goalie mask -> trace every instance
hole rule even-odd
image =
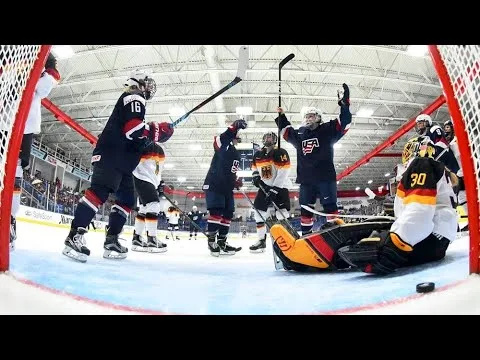
[[[426,134],[427,128],[432,126],[432,120],[430,116],[426,114],[421,114],[416,117],[415,122],[415,131],[420,135]]]
[[[419,136],[411,139],[405,144],[404,149],[402,155],[402,163],[405,164],[411,159],[418,156],[421,157],[429,157],[434,158],[435,153],[435,149],[433,141],[427,136]]]
[[[262,142],[265,147],[270,147],[275,146],[276,142],[277,144],[278,136],[273,132],[268,132],[263,135]]]
[[[127,80],[124,85],[133,90],[135,89],[143,94],[146,100],[150,100],[155,95],[156,91],[156,83],[154,79],[150,77],[144,72],[139,70],[136,70],[131,73],[129,78]]]
[[[318,125],[322,123],[322,118],[320,110],[314,107],[307,107],[304,112],[302,125],[310,129],[315,129]]]

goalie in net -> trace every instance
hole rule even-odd
[[[337,225],[330,223],[319,231],[297,238],[280,224],[275,224],[270,231],[275,242],[273,248],[288,270],[304,271],[331,270],[353,267],[367,273],[388,274],[400,268],[443,259],[450,243],[456,238],[457,224],[457,215],[455,209],[455,194],[458,184],[458,178],[441,163],[435,159],[435,148],[433,143],[427,136],[419,136],[409,140],[403,150],[402,161],[405,166],[395,197],[395,221],[370,221],[361,223]]]

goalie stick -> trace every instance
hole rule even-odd
[[[199,109],[223,93],[229,89],[237,84],[244,79],[249,60],[248,55],[248,46],[242,46],[239,51],[239,57],[237,73],[235,78],[231,82],[198,105],[176,120],[172,123],[172,127],[176,127],[180,123],[186,119],[187,119],[190,114]]]
[[[364,215],[352,215],[334,214],[324,213],[316,210],[312,208],[307,205],[301,205],[301,207],[315,214],[327,217],[328,216],[332,216],[348,218],[372,219],[380,219],[391,220],[395,220],[395,217],[385,216]]]
[[[272,244],[272,251],[275,269],[280,270],[284,268],[283,263],[277,256],[273,248],[274,244],[274,241],[271,236],[270,237]],[[259,211],[255,207],[253,203],[245,192],[242,189],[242,193],[244,196],[255,210],[268,228],[270,231],[270,227],[268,224],[266,220]]]
[[[279,105],[277,106],[281,107],[281,71],[284,66],[287,63],[295,57],[296,56],[292,53],[285,57],[279,64]],[[278,127],[278,148],[280,148],[280,134],[281,132],[280,127]]]

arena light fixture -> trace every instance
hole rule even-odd
[[[428,49],[427,45],[409,45],[407,49],[407,54],[408,54],[412,56],[421,57],[426,55],[428,51]]]

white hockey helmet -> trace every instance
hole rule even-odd
[[[126,81],[124,85],[132,89],[138,89],[138,91],[144,94],[146,100],[150,100],[155,95],[156,91],[156,85],[155,80],[147,75],[144,71],[140,70],[135,70],[131,72],[130,77]]]
[[[198,210],[197,206],[194,205],[192,208],[192,211],[197,211]]]
[[[321,111],[318,109],[314,107],[308,107],[303,110],[303,118],[302,125],[309,128],[314,128],[316,123],[317,124],[321,124],[322,122],[322,118]]]
[[[432,125],[432,119],[429,115],[425,114],[421,114],[417,116],[415,120],[415,130],[418,134],[422,135],[423,134],[426,127],[431,127]],[[421,126],[418,125],[422,124],[421,125]]]

